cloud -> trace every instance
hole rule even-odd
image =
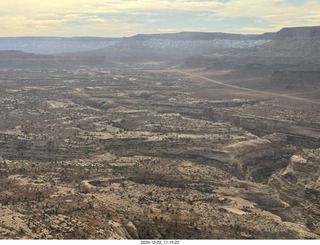
[[[219,1],[200,1],[172,0],[161,0],[157,1],[151,0],[137,0],[125,1],[117,0],[106,3],[104,1],[100,1],[96,0],[96,1],[88,3],[88,6],[94,6],[94,8],[102,9],[106,11],[111,10],[115,12],[120,12],[124,10],[153,10],[151,11],[159,10],[157,11],[166,10],[192,11],[204,11],[210,9],[214,10],[214,9],[222,6],[224,4]]]
[[[316,25],[320,25],[320,20],[319,16],[311,14],[314,9],[320,9],[320,5],[319,1],[313,0],[307,1],[295,1],[291,5],[289,1],[277,0],[261,0],[258,2],[254,0],[248,0],[244,1],[236,0],[232,0],[225,5],[217,14],[224,17],[241,17],[262,18],[270,23],[273,28],[272,30],[278,30],[286,26]]]
[[[235,29],[235,30],[243,32],[255,32],[253,33],[260,32],[271,32],[275,30],[272,28],[268,28],[252,27],[241,27],[243,28]]]
[[[58,19],[48,19],[42,20],[29,18],[21,16],[8,17],[4,16],[6,17],[0,17],[0,30],[4,37],[5,36],[16,36],[11,34],[13,33],[17,33],[20,37],[20,35],[29,35],[31,31],[32,32],[37,33],[41,33],[49,28],[53,26],[61,25],[61,24],[66,21]]]
[[[17,0],[13,1],[0,1],[0,36],[34,35],[86,35],[115,36],[132,35],[139,33],[161,32],[165,30],[187,30],[236,32],[248,32],[275,31],[287,26],[320,25],[320,15],[316,10],[320,10],[320,2],[316,0],[214,0],[131,0],[127,1],[121,0],[44,0]]]

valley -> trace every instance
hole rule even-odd
[[[213,81],[192,70],[158,69],[156,64],[146,65],[123,64],[106,68],[80,68],[72,70],[41,71],[31,70],[2,69],[0,75],[2,123],[0,128],[1,182],[0,201],[1,205],[0,232],[2,239],[228,239],[286,239],[309,238],[318,239],[320,235],[318,196],[320,190],[319,173],[319,140],[320,134],[318,101],[305,99],[301,105],[302,99],[275,93],[257,91]]]

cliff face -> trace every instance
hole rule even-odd
[[[294,64],[308,60],[313,60],[320,57],[320,27],[298,27],[296,28],[285,28],[276,33],[275,37],[271,40],[260,45],[259,44],[240,50],[231,50],[222,52],[218,50],[201,56],[191,57],[187,59],[186,64],[187,66],[192,67],[206,66],[220,69],[221,67],[225,67],[227,70],[231,68],[224,63],[229,63],[233,67],[252,63],[269,64]]]
[[[319,226],[320,224],[317,218],[320,214],[320,205],[317,199],[320,194],[320,181],[319,177],[320,173],[320,149],[315,149],[313,150],[305,150],[300,154],[292,156],[289,164],[286,168],[279,172],[274,174],[269,180],[270,185],[279,192],[282,200],[289,204],[292,207],[286,211],[280,212],[279,215],[284,221],[293,221],[307,226],[307,227],[312,229]]]
[[[285,28],[279,31],[273,41],[262,45],[258,48],[262,55],[269,56],[284,57],[288,57],[308,59],[318,57],[320,56],[320,27],[301,27],[297,28]]]
[[[270,179],[270,183],[278,188],[281,193],[287,186],[289,190],[291,185],[295,189],[294,193],[287,193],[286,198],[289,202],[296,199],[298,196],[302,201],[305,197],[307,191],[312,191],[312,192],[320,194],[320,181],[319,177],[320,173],[320,154],[320,148],[313,150],[304,150],[300,155],[294,155],[290,158],[290,162],[288,166],[280,172],[276,174]],[[281,182],[281,185],[278,184]]]
[[[277,33],[275,39],[276,40],[293,39],[305,39],[316,38],[320,38],[320,27],[318,26],[314,27],[300,27],[288,28],[284,28],[278,32]]]

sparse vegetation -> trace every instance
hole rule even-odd
[[[78,66],[74,69],[40,70],[16,69],[0,69],[0,235],[0,239],[226,239],[320,238],[320,191],[319,98],[306,99],[304,103],[289,96],[277,96],[278,91],[262,92],[253,89],[248,90],[214,81],[210,77],[225,79],[221,74],[225,71],[182,71],[170,69],[163,64],[119,64],[108,67]],[[314,93],[319,88],[317,84],[313,84]]]

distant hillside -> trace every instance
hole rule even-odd
[[[183,33],[165,34],[141,34],[131,37],[122,39],[118,44],[101,49],[79,54],[94,55],[104,55],[113,61],[128,62],[166,61],[180,61],[190,56],[202,54],[214,50],[237,48],[241,49],[248,48],[262,44],[271,40],[275,35],[271,33],[260,35],[243,35],[237,34],[215,33],[187,32],[181,32]]]
[[[174,33],[156,34],[139,34],[125,39],[130,40],[148,40],[152,39],[179,40],[185,40],[183,41],[192,40],[214,40],[218,39],[223,40],[257,40],[272,39],[275,37],[275,33],[267,33],[259,35],[249,35],[235,34],[216,32],[211,33],[209,32],[182,32],[178,33]]]
[[[320,27],[298,27],[296,28],[284,28],[278,32],[274,40],[254,48],[235,51],[215,52],[205,55],[192,57],[187,59],[186,64],[189,67],[206,67],[207,70],[214,69],[232,69],[227,74],[215,77],[221,79],[228,83],[235,84],[239,86],[258,89],[277,89],[277,91],[292,92],[315,91],[320,89],[320,66],[319,62],[320,58]]]
[[[0,40],[0,50],[20,50],[24,52],[27,52],[39,54],[54,54],[70,52],[77,52],[97,49],[102,48],[116,44],[122,39],[118,38],[112,38],[90,37],[74,37],[70,38],[54,37],[2,37]]]
[[[285,28],[279,31],[273,41],[260,46],[258,50],[264,55],[267,56],[293,57],[310,59],[311,58],[316,58],[320,57],[320,27],[297,27],[293,28]]]
[[[49,68],[54,69],[63,68],[63,66],[59,61],[58,62],[54,56],[46,55],[38,55],[30,53],[25,53],[21,51],[16,51],[12,50],[10,51],[0,51],[0,69],[4,68],[15,69],[44,69]]]
[[[18,50],[29,53],[42,54],[62,54],[65,56],[105,56],[110,60],[118,62],[137,62],[160,61],[181,61],[190,56],[203,54],[215,50],[230,49],[236,48],[241,49],[248,48],[266,43],[274,38],[275,33],[268,33],[261,35],[249,35],[218,33],[186,32],[181,33],[163,34],[141,34],[125,38],[77,37],[70,38],[52,37],[12,37],[0,38],[0,50]]]
[[[304,62],[307,60],[317,60],[320,56],[320,27],[299,27],[295,28],[285,28],[276,33],[274,40],[265,43],[257,46],[245,49],[215,50],[206,54],[190,57],[186,61],[186,65],[189,67],[209,67],[221,69],[230,69],[236,66],[252,63],[275,64],[294,64],[298,62]]]
[[[102,56],[93,57],[77,56],[67,56],[65,57],[49,55],[42,55],[29,53],[25,53],[21,51],[10,50],[8,51],[0,51],[0,69],[35,69],[39,70],[52,69],[52,70],[59,69],[71,68],[77,66],[109,66],[113,64],[104,57]]]

